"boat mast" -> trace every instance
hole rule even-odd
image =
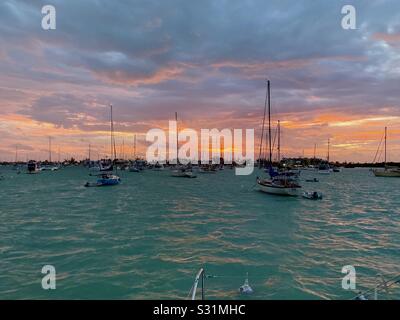
[[[316,159],[316,142],[314,145],[314,163]]]
[[[329,165],[330,159],[330,138],[328,138],[328,150],[327,159]]]
[[[18,145],[16,145],[15,161],[16,164],[18,160]]]
[[[271,81],[267,80],[268,102],[268,117],[269,129],[268,127],[269,133],[269,162],[272,167],[272,149],[271,132],[271,113],[270,96],[270,82]]]
[[[179,151],[178,144],[178,116],[176,111],[175,113],[176,129],[176,153],[177,165],[179,165],[179,161],[178,152]]]
[[[278,120],[278,146],[277,150],[278,154],[278,163],[280,163],[280,156],[281,146],[280,133],[281,135],[280,128],[280,120]]]
[[[136,135],[134,135],[134,151],[133,149],[134,152],[133,157],[134,159],[133,160],[137,159],[136,158]]]
[[[116,150],[114,134],[113,116],[113,107],[111,103],[110,108],[110,118],[111,136],[111,159],[114,160],[116,159]]]
[[[385,167],[386,169],[387,157],[387,127],[385,127],[385,160],[384,158],[385,163]]]
[[[263,119],[262,126],[262,132],[260,140],[259,160],[259,168],[261,168],[261,161],[262,151],[263,141],[265,125],[266,112],[267,108],[267,100],[268,90],[266,93],[264,109]]]
[[[49,163],[51,163],[52,159],[51,158],[52,154],[51,153],[51,139],[52,139],[50,135],[49,137]]]
[[[125,150],[124,139],[123,137],[122,150],[122,159],[125,160]]]
[[[110,153],[110,157],[112,161],[113,159],[113,128],[113,112],[113,108],[111,104],[110,107],[110,149],[111,147]]]

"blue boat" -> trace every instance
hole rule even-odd
[[[88,182],[85,184],[85,187],[95,187],[108,186],[112,186],[120,184],[121,180],[120,177],[117,176],[112,174],[102,174],[96,183],[92,183]]]

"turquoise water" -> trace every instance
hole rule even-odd
[[[20,174],[3,167],[0,172],[6,179],[0,182],[0,299],[7,299],[176,299],[186,299],[199,267],[205,267],[207,274],[218,276],[206,280],[206,298],[241,299],[237,289],[243,284],[247,272],[254,291],[252,299],[345,299],[353,297],[354,293],[341,289],[341,270],[344,265],[355,265],[357,272],[357,289],[375,286],[377,272],[386,275],[400,273],[400,179],[374,178],[367,169],[349,169],[327,176],[320,176],[311,172],[302,172],[302,178],[319,177],[320,183],[302,183],[306,191],[319,190],[325,195],[323,201],[312,201],[300,198],[286,198],[267,195],[253,189],[256,173],[252,176],[235,176],[232,170],[221,171],[214,175],[199,175],[197,179],[172,178],[168,172],[145,171],[140,173],[120,172],[123,182],[120,186],[103,188],[83,188],[84,183],[89,179],[87,170],[80,168],[66,168],[56,172],[45,172],[35,175]],[[41,268],[47,264],[53,265],[57,272],[57,289],[46,291],[41,288]]]

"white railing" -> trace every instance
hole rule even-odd
[[[193,285],[190,292],[189,293],[190,298],[191,296],[191,300],[196,300],[197,289],[200,281],[201,281],[201,300],[204,300],[204,285],[205,275],[205,271],[202,267],[197,274]]]

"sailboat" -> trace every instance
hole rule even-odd
[[[113,155],[113,159],[109,168],[103,168],[103,170],[106,169],[108,170],[98,175],[98,179],[96,183],[93,183],[87,182],[85,186],[88,187],[92,187],[111,186],[120,184],[121,180],[119,176],[115,173],[109,172],[110,168],[112,171],[113,167],[113,162],[115,161],[116,157],[116,151],[114,134],[113,115],[113,108],[111,104],[110,107],[110,120],[111,142],[111,154]]]
[[[188,166],[180,166],[179,159],[178,150],[179,152],[178,143],[178,124],[176,127],[176,149],[177,147],[176,153],[177,165],[175,169],[173,170],[172,171],[172,177],[177,177],[192,178],[196,178],[197,176],[193,173],[192,169],[187,167]],[[178,119],[177,112],[175,112],[175,119],[176,123],[178,123]]]
[[[136,135],[134,135],[134,146],[133,159],[133,163],[129,166],[128,171],[131,172],[140,172],[140,170],[137,166],[136,155]]]
[[[387,164],[387,127],[385,127],[384,140],[385,141],[384,146],[384,168],[382,169],[376,169],[372,170],[375,176],[378,177],[400,177],[400,168],[394,167],[388,167]]]
[[[270,82],[268,79],[267,84],[268,112],[269,134],[269,174],[270,178],[264,178],[264,179],[257,177],[256,181],[260,191],[270,194],[276,195],[289,196],[298,196],[301,188],[300,184],[298,182],[297,176],[292,173],[288,172],[279,172],[274,170],[272,166],[272,150],[271,127],[271,115],[270,92]],[[264,132],[264,127],[267,103],[265,103],[264,115],[263,124],[263,128],[262,132]],[[260,151],[262,148],[262,138],[261,136]]]
[[[332,171],[329,165],[330,155],[330,139],[328,139],[328,145],[327,162],[325,163],[321,163],[318,168],[318,173],[320,174],[329,175],[331,172]]]
[[[57,171],[61,168],[57,165],[53,165],[52,158],[52,137],[49,137],[49,155],[48,164],[40,167],[39,170],[42,171]]]
[[[329,175],[331,172],[331,168],[330,170],[329,164],[325,163],[321,163],[318,168],[318,173],[320,174]]]
[[[13,170],[17,171],[17,174],[20,174],[21,172],[22,167],[21,164],[18,163],[18,146],[16,146],[15,161],[13,166]]]

